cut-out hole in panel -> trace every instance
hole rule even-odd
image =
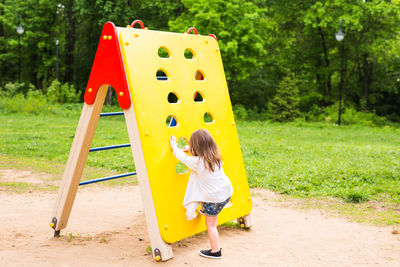
[[[184,57],[187,59],[194,59],[195,57],[195,56],[194,52],[190,49],[186,49],[184,52]]]
[[[176,93],[172,92],[169,93],[167,98],[169,103],[179,103],[179,98]]]
[[[214,118],[213,117],[210,113],[206,112],[203,117],[204,122],[206,123],[210,123],[214,122]]]
[[[170,57],[170,53],[168,49],[165,47],[160,47],[158,50],[158,56],[161,58],[168,58]]]
[[[182,137],[180,137],[177,142],[177,146],[181,149],[182,149],[189,144],[188,143],[188,142],[186,138]]]
[[[174,127],[178,126],[178,122],[175,116],[169,115],[166,120],[166,125],[169,127]]]
[[[156,74],[157,81],[158,80],[162,80],[160,81],[168,80],[168,76],[167,74],[164,70],[160,69],[159,69]]]
[[[179,162],[176,167],[176,173],[179,174],[184,174],[188,172],[189,171],[188,169],[183,163]]]
[[[205,76],[203,72],[201,70],[197,70],[195,74],[195,79],[198,80],[205,80]]]
[[[203,102],[204,100],[204,99],[201,93],[197,91],[196,91],[193,98],[194,98],[194,102]]]
[[[108,85],[107,93],[105,98],[104,103],[106,105],[113,105],[118,104],[118,95],[115,89],[110,85]]]

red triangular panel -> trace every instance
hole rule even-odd
[[[130,107],[131,103],[126,77],[116,30],[115,25],[111,22],[107,22],[104,26],[100,39],[93,65],[84,97],[85,102],[90,105],[94,103],[98,90],[101,85],[107,84],[113,86],[117,93],[119,104],[122,109],[126,109]]]

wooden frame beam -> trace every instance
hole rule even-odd
[[[108,85],[102,85],[99,89],[94,104],[90,105],[84,103],[82,111],[69,156],[64,172],[60,186],[59,191],[52,215],[53,230],[58,231],[65,228],[68,222],[73,203],[78,189],[91,144],[97,125],[107,91]]]

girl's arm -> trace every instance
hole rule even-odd
[[[173,151],[173,155],[180,161],[184,164],[189,168],[195,171],[198,171],[198,164],[199,158],[197,157],[190,156],[183,152],[183,150],[178,147],[176,143],[176,138],[173,136],[171,136],[170,139],[170,145]]]

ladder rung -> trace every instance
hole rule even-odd
[[[87,185],[88,184],[100,182],[109,180],[116,179],[129,176],[136,175],[136,172],[130,172],[132,173],[127,173],[119,175],[107,177],[96,179],[85,181],[80,183],[79,186],[83,185]]]
[[[108,113],[102,113],[101,112],[100,117],[112,116],[115,116],[124,115],[124,112],[112,112]]]
[[[93,152],[97,151],[108,150],[121,148],[125,147],[129,147],[132,145],[128,144],[123,144],[119,145],[116,145],[100,147],[94,148],[90,148],[89,152]]]
[[[171,117],[171,118],[170,122],[169,127],[174,127],[178,124],[177,123],[174,117]]]

